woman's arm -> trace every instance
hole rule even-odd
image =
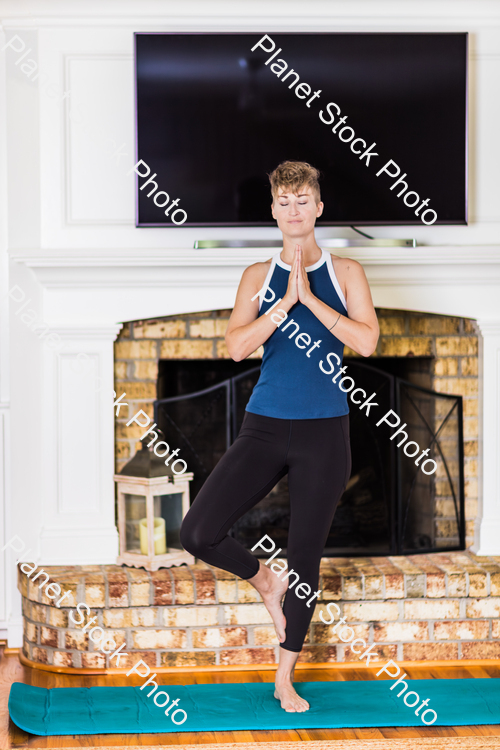
[[[246,358],[255,351],[268,339],[277,328],[277,324],[270,319],[272,314],[259,316],[259,299],[256,295],[263,285],[270,265],[266,263],[256,263],[245,270],[242,276],[238,290],[234,307],[230,317],[225,337],[226,344],[231,358],[236,361],[240,361]],[[285,296],[273,311],[280,309],[286,312],[298,301],[297,276],[297,262],[294,261],[293,269],[290,275],[288,287]]]
[[[375,352],[379,336],[379,326],[372,300],[369,286],[362,266],[356,261],[346,259],[346,298],[348,317],[340,314],[312,294],[302,260],[302,253],[300,250],[300,262],[298,266],[298,280],[299,298],[328,329],[332,329],[331,333],[344,344],[361,355],[367,357]]]

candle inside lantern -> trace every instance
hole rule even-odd
[[[154,555],[167,554],[165,518],[160,517],[154,517]],[[148,554],[148,541],[147,518],[142,518],[139,523],[140,533],[140,544],[141,554],[146,555]]]

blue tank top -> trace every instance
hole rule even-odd
[[[338,386],[343,374],[333,384],[331,375],[335,376],[342,364],[344,344],[331,333],[306,306],[299,301],[288,311],[288,316],[276,329],[265,343],[260,376],[245,410],[261,415],[285,419],[305,419],[328,418],[349,414],[349,409],[346,394]],[[346,301],[334,271],[331,254],[322,249],[322,256],[318,262],[306,268],[311,289],[314,295],[330,307],[343,315],[347,316]],[[278,252],[272,259],[260,299],[259,317],[272,307],[278,299],[285,297],[291,266],[283,262]],[[269,316],[277,312],[274,322],[283,317],[283,313],[278,313],[279,302]],[[276,294],[272,301],[268,301],[273,295],[265,289],[270,289]],[[325,372],[318,365],[322,361]],[[322,342],[313,349],[316,341]]]

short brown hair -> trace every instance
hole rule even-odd
[[[278,192],[280,188],[288,190],[296,194],[301,187],[305,185],[310,186],[317,204],[321,201],[319,179],[320,171],[306,162],[294,161],[283,161],[269,176],[273,200],[277,198]]]

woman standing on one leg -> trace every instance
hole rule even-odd
[[[204,561],[248,580],[259,592],[273,620],[280,643],[280,655],[275,694],[286,711],[306,711],[310,705],[293,688],[293,674],[317,601],[320,560],[338,502],[345,488],[351,471],[347,386],[338,388],[343,378],[350,380],[341,366],[344,344],[365,357],[373,353],[380,333],[365,273],[357,262],[322,251],[315,241],[314,224],[322,213],[317,170],[304,162],[284,162],[271,175],[272,213],[283,235],[283,251],[264,263],[256,263],[244,271],[225,338],[232,359],[242,361],[264,343],[261,374],[250,399],[238,437],[207,479],[185,518],[181,530],[181,542],[186,549]],[[265,496],[287,472],[290,497],[290,522],[287,549],[289,577],[283,581],[227,533],[233,524]]]

